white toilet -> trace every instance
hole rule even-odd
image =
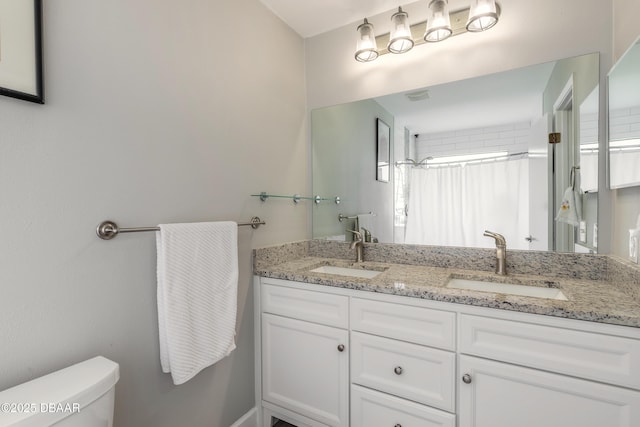
[[[0,392],[0,427],[10,426],[21,427],[113,427],[114,387],[119,378],[119,365],[103,357],[99,356]]]

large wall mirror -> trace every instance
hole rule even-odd
[[[636,186],[640,186],[640,39],[638,39],[620,59],[612,69],[608,76],[609,110],[609,181],[611,188],[618,188]]]
[[[475,247],[492,247],[495,243],[482,234],[487,229],[503,234],[510,249],[594,252],[597,246],[597,191],[599,55],[590,54],[475,78],[314,110],[311,115],[313,194],[340,195],[342,204],[320,204],[313,206],[313,238],[352,240],[349,230],[358,229],[373,242]],[[391,126],[391,169],[389,183],[376,180],[376,136],[378,119]],[[560,143],[549,144],[550,133],[560,134]]]

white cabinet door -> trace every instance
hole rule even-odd
[[[348,369],[348,331],[340,329],[264,313],[262,317],[262,345],[263,399],[329,426],[348,426],[348,390],[349,386]]]
[[[512,365],[468,356],[460,356],[459,385],[459,427],[639,427],[640,425],[640,392]]]

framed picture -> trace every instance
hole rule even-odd
[[[376,180],[383,182],[389,182],[390,172],[390,127],[382,120],[378,118],[377,121],[377,142],[376,171]]]
[[[0,94],[11,97],[37,103],[44,104],[42,61],[42,0],[0,0]]]

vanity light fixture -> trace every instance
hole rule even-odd
[[[466,32],[479,32],[488,30],[497,24],[500,14],[500,6],[493,0],[471,0],[471,7],[450,13],[448,4],[448,0],[429,0],[427,20],[413,25],[408,23],[408,15],[400,6],[391,18],[392,25],[390,33],[375,37],[373,25],[365,18],[363,23],[357,27],[358,37],[355,59],[360,62],[370,62],[382,55],[389,53],[394,53],[398,54],[407,52],[415,46],[429,42],[438,42]],[[385,48],[377,49],[378,45],[385,46]]]
[[[428,42],[439,42],[451,36],[452,32],[448,4],[448,0],[432,0],[429,4],[429,10],[427,20],[426,33],[425,31],[424,40]]]
[[[369,23],[365,17],[363,24],[359,25],[357,29],[359,36],[355,55],[355,59],[360,62],[368,62],[376,59],[378,55],[376,39],[374,32],[373,25]]]
[[[387,47],[388,51],[392,53],[399,54],[404,53],[412,49],[414,45],[414,42],[412,38],[410,26],[408,20],[408,14],[399,7],[397,12],[393,14],[391,18],[392,26],[390,37]]]
[[[498,13],[495,0],[472,0],[469,16],[466,26],[467,31],[474,32],[480,32],[492,28],[498,21]]]

